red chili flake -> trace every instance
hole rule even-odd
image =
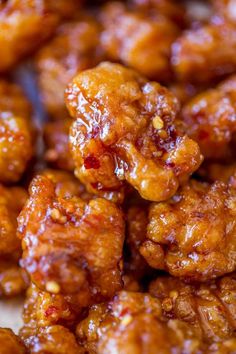
[[[208,132],[204,130],[200,130],[198,136],[200,140],[204,140],[209,138],[209,133]]]
[[[54,313],[58,311],[57,307],[53,306],[49,306],[47,310],[45,312],[45,316],[48,317],[52,316]]]
[[[96,169],[100,168],[100,163],[98,159],[93,155],[91,154],[92,155],[88,155],[84,160],[84,165],[86,169]]]

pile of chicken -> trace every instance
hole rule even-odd
[[[10,329],[0,328],[0,354],[236,354],[236,0],[216,0],[201,2],[166,0],[87,1],[71,0],[8,0],[0,2],[0,294],[1,300],[21,295],[25,296],[23,316],[24,325],[17,335]],[[14,78],[29,62],[35,73],[41,107],[35,120],[35,108]]]

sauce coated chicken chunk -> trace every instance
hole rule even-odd
[[[236,349],[236,281],[235,274],[232,274],[209,283],[203,284],[187,285],[177,278],[169,277],[160,277],[151,283],[150,288],[151,295],[157,297],[161,302],[164,315],[168,318],[182,320],[191,326],[192,325],[202,333],[203,340],[210,345],[210,352],[223,353],[233,353]],[[225,345],[225,351],[222,350]],[[228,352],[226,350],[228,345]]]
[[[2,49],[2,53],[0,59],[0,73],[10,69],[21,59],[32,52],[47,39],[52,35],[61,19],[72,16],[79,7],[81,1],[65,0],[53,1],[55,0],[9,0],[0,2],[0,46]]]
[[[5,187],[0,184],[0,297],[7,297],[17,295],[23,292],[27,286],[27,277],[24,271],[20,269],[18,264],[21,253],[21,246],[20,241],[17,237],[16,233],[17,229],[17,217],[21,210],[27,198],[27,193],[22,187]]]
[[[159,80],[166,80],[171,77],[170,62],[171,45],[175,40],[178,33],[178,28],[170,19],[153,10],[149,13],[136,6],[129,8],[121,2],[112,2],[105,6],[101,13],[101,21],[104,28],[101,37],[101,44],[108,58],[113,61],[119,61],[128,66],[137,70],[142,74],[152,79]]]
[[[122,251],[124,238],[124,222],[122,213],[116,205],[102,198],[87,200],[83,200],[79,190],[77,195],[67,194],[66,190],[59,186],[56,179],[51,174],[43,175],[34,178],[30,187],[30,197],[18,219],[19,225],[18,230],[23,242],[23,257],[22,264],[29,273],[33,282],[41,289],[53,293],[73,294],[79,293],[82,299],[83,304],[109,298],[122,287],[121,272]]]
[[[39,84],[43,101],[48,112],[53,119],[63,119],[67,114],[64,102],[64,91],[67,85],[76,74],[81,71],[97,65],[103,58],[102,52],[99,45],[100,28],[98,23],[92,18],[88,16],[80,17],[76,20],[62,24],[58,28],[55,37],[45,46],[41,49],[36,58],[36,63],[38,74]]]
[[[236,269],[236,263],[235,252],[236,244],[235,240],[236,224],[235,211],[236,195],[236,191],[233,187],[222,182],[216,182],[212,185],[195,181],[191,181],[188,185],[184,186],[174,197],[167,202],[152,205],[150,210],[146,241],[142,245],[140,249],[141,253],[150,265],[154,268],[166,270],[174,276],[189,280],[204,281],[232,272]]]
[[[26,354],[26,349],[23,344],[18,337],[14,334],[12,330],[4,328],[0,328],[0,341],[1,345],[0,350],[1,354]]]
[[[180,122],[175,118],[179,108],[178,100],[165,88],[154,82],[149,82],[137,73],[118,64],[102,63],[98,67],[83,72],[76,76],[66,91],[66,102],[70,113],[74,120],[70,132],[70,143],[72,154],[75,164],[75,174],[91,193],[103,195],[108,192],[116,194],[122,193],[122,189],[126,181],[136,189],[144,199],[159,201],[167,199],[175,193],[181,183],[187,179],[198,167],[202,160],[198,145],[179,129]]]
[[[28,102],[24,96],[20,88],[16,85],[0,79],[0,160],[0,182],[15,182],[19,180],[25,170],[27,165],[33,154],[32,137],[32,129],[30,121],[31,110]]]
[[[117,294],[117,296],[110,303],[99,305],[95,305],[90,309],[89,316],[77,326],[77,332],[78,339],[89,353],[105,354],[130,354],[128,353],[141,354],[146,353],[151,354],[162,353],[160,354],[183,353],[194,354],[198,353],[205,354],[215,352],[210,350],[209,345],[204,339],[201,329],[184,320],[173,319],[163,316],[162,304],[160,300],[148,294],[128,292],[124,291]],[[223,347],[225,343],[219,343]],[[217,353],[227,353],[223,351]],[[231,349],[233,345],[231,342]]]
[[[186,125],[187,134],[198,143],[205,158],[219,160],[225,160],[235,157],[236,139],[236,76],[234,75],[220,84],[214,89],[210,89],[198,95],[189,101],[182,109],[182,117]]]

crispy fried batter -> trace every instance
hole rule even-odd
[[[192,354],[203,353],[204,344],[201,341],[201,332],[190,325],[187,326],[183,321],[173,320],[168,321],[162,317],[160,301],[147,294],[127,292],[123,291],[116,296],[109,304],[96,305],[91,308],[89,315],[86,319],[79,324],[76,331],[78,338],[88,351],[89,353],[108,354],[139,354],[143,353],[154,354],[185,353]]]
[[[4,80],[0,80],[0,182],[15,182],[19,180],[33,154],[32,137],[32,130],[30,122],[31,109],[29,104],[19,87]]]
[[[225,159],[236,156],[235,152],[236,144],[236,74],[220,84],[214,89],[208,90],[198,95],[191,100],[183,107],[181,115],[186,125],[187,134],[192,138],[197,141],[205,158],[226,160]]]
[[[35,332],[28,336],[21,335],[23,339],[26,346],[30,352],[30,354],[62,354],[83,354],[84,352],[83,348],[78,345],[75,338],[74,334],[66,328],[62,326],[56,325],[58,326],[52,326],[42,327],[38,328]]]
[[[29,273],[34,283],[40,288],[55,294],[59,293],[70,294],[79,292],[83,305],[109,298],[122,286],[119,263],[122,258],[122,250],[124,238],[124,222],[122,213],[116,205],[104,199],[83,200],[77,195],[66,195],[66,188],[60,189],[52,176],[39,175],[32,181],[30,189],[30,197],[25,207],[18,218],[19,224],[19,235],[23,240],[23,257],[22,264]]]
[[[39,290],[33,283],[27,290],[27,295],[26,300],[24,306],[23,318],[24,322],[24,326],[21,330],[21,335],[25,338],[30,336],[37,331],[37,328],[50,326],[55,325],[62,325],[70,328],[77,323],[80,318],[82,311],[81,301],[82,299],[79,293],[72,295],[52,294],[51,293]]]
[[[113,61],[119,61],[128,66],[137,70],[142,74],[148,77],[159,81],[168,79],[171,75],[169,58],[170,59],[171,46],[178,34],[178,29],[174,23],[166,17],[152,10],[150,14],[138,8],[129,8],[120,2],[112,2],[105,6],[101,13],[101,21],[104,27],[101,37],[101,44],[109,59]]]
[[[11,69],[20,59],[37,49],[40,44],[51,36],[62,18],[69,17],[74,14],[81,2],[80,0],[61,0],[57,1],[51,0],[10,0],[6,1],[1,1],[0,6],[0,46],[1,50],[0,63],[0,72]]]
[[[70,144],[76,167],[75,174],[86,186],[89,191],[102,195],[106,192],[121,193],[125,181],[131,184],[140,194],[144,199],[159,201],[167,199],[175,193],[180,183],[187,179],[191,173],[197,169],[202,160],[198,145],[179,130],[179,122],[174,120],[179,106],[177,101],[169,91],[157,83],[147,81],[137,73],[118,64],[102,63],[97,67],[79,74],[69,86],[66,92],[66,103],[71,115],[75,119],[70,132]]]
[[[202,331],[204,340],[209,343],[225,341],[230,343],[231,339],[234,338],[234,345],[232,349],[236,350],[236,275],[233,274],[207,284],[186,285],[178,279],[171,277],[160,277],[151,283],[150,288],[150,293],[162,302],[162,308],[165,316],[169,318],[182,320]],[[226,353],[233,353],[232,350]]]
[[[172,275],[186,279],[191,280],[203,281],[217,277],[236,270],[236,220],[235,216],[236,194],[236,190],[231,186],[226,185],[222,182],[216,182],[212,185],[195,181],[191,181],[188,185],[184,186],[172,199],[165,203],[153,204],[150,210],[147,239],[142,245],[140,251],[150,265],[155,268],[168,270]]]
[[[67,114],[64,103],[64,91],[67,85],[74,76],[79,72],[94,66],[98,64],[102,60],[103,56],[99,46],[99,35],[100,29],[98,23],[92,18],[87,16],[81,17],[77,20],[62,24],[58,29],[54,38],[45,46],[41,50],[37,56],[36,61],[37,68],[39,75],[39,85],[41,90],[43,101],[47,110],[53,119],[60,119],[64,120]]]
[[[236,163],[227,164],[211,163],[206,163],[198,170],[198,174],[202,177],[208,182],[221,181],[225,183],[227,183],[233,187],[236,188]]]
[[[45,160],[52,166],[63,170],[72,171],[74,170],[74,163],[71,154],[69,150],[69,130],[71,123],[71,119],[67,118],[66,119],[57,121],[52,121],[45,124],[44,129],[44,138],[47,149],[45,155]]]
[[[1,354],[25,354],[26,352],[26,350],[24,346],[18,337],[14,334],[12,330],[3,328],[0,328],[0,345],[1,343],[0,350]]]
[[[0,184],[0,297],[6,297],[18,295],[26,289],[27,285],[27,277],[24,271],[20,269],[18,263],[21,252],[20,240],[16,237],[17,221],[17,217],[21,210],[27,198],[27,193],[22,187],[5,187]]]
[[[200,28],[186,31],[182,33],[172,46],[172,62],[174,70],[178,79],[182,81],[187,81],[201,83],[208,83],[227,74],[235,73],[236,67],[236,28],[235,24],[225,22],[217,24],[208,24]]]

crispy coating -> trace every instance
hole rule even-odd
[[[8,255],[7,259],[4,259],[4,257],[1,257],[0,264],[0,298],[13,297],[23,293],[27,288],[28,286],[28,277],[25,271],[19,267],[17,259],[11,259],[9,255]]]
[[[72,154],[76,167],[75,174],[86,186],[89,191],[102,195],[106,192],[121,193],[125,181],[137,189],[141,196],[145,199],[156,201],[165,200],[174,194],[180,183],[187,179],[191,173],[198,168],[202,160],[198,145],[179,130],[179,122],[174,120],[178,109],[178,102],[168,90],[156,83],[147,81],[137,73],[118,64],[102,63],[98,67],[83,72],[76,76],[66,91],[66,103],[71,115],[75,120],[70,131],[70,143]]]
[[[236,188],[236,163],[227,164],[211,163],[206,163],[208,164],[204,164],[198,171],[198,174],[202,177],[209,182],[220,181],[227,183],[233,187]]]
[[[38,287],[51,293],[75,294],[79,292],[84,305],[109,298],[122,287],[120,264],[124,239],[124,222],[122,213],[116,205],[104,199],[83,200],[79,196],[67,194],[65,188],[61,191],[56,182],[48,175],[39,175],[33,179],[30,188],[30,197],[25,207],[18,218],[19,228],[18,226],[19,235],[23,240],[23,257],[22,264],[30,274],[32,280]]]
[[[63,354],[80,354],[84,353],[83,348],[78,345],[75,338],[74,334],[64,327],[59,325],[55,326],[42,327],[38,328],[35,332],[30,335],[29,337],[22,335],[22,337],[27,348],[31,354]]]
[[[138,354],[155,354],[186,353],[190,354],[203,353],[204,344],[201,341],[201,332],[190,325],[187,326],[183,321],[162,319],[161,302],[148,294],[136,293],[123,291],[116,296],[113,301],[107,304],[92,306],[88,317],[78,325],[76,333],[78,338],[85,347],[89,353],[108,354],[127,354],[131,353]]]
[[[221,182],[216,182],[211,185],[195,181],[191,181],[188,185],[184,186],[172,199],[165,203],[153,204],[150,209],[148,230],[147,231],[147,239],[142,245],[140,251],[149,264],[153,267],[159,269],[165,269],[174,276],[190,280],[205,281],[225,274],[234,271],[236,268],[235,248],[236,248],[235,238],[236,226],[235,220],[236,191],[233,187]]]
[[[169,58],[170,60],[171,45],[175,40],[178,33],[178,29],[174,23],[166,17],[159,14],[153,11],[150,14],[138,8],[129,8],[120,2],[112,2],[105,6],[101,13],[101,21],[104,27],[101,37],[101,44],[109,59],[113,61],[119,61],[126,65],[135,69],[145,76],[159,81],[169,79],[171,75]]]
[[[0,185],[0,253],[1,257],[8,255],[12,255],[20,250],[20,241],[16,238],[17,221],[17,217],[26,201],[27,197],[27,192],[23,188],[19,187],[5,187],[2,185]]]
[[[164,315],[169,318],[182,320],[195,327],[202,332],[204,340],[210,344],[214,342],[221,342],[230,343],[234,337],[234,345],[228,353],[234,352],[232,349],[236,350],[236,275],[232,274],[207,284],[186,285],[178,279],[171,277],[160,277],[151,283],[150,288],[151,295],[157,297],[161,302]]]
[[[30,336],[36,332],[38,328],[56,325],[61,325],[70,328],[76,324],[80,318],[81,314],[82,314],[81,299],[80,293],[72,295],[52,294],[48,292],[42,291],[33,284],[27,289],[27,295],[26,300],[24,306],[23,318],[24,322],[24,326],[21,330],[21,335],[25,338]]]
[[[45,124],[44,129],[44,140],[46,145],[45,160],[51,165],[56,168],[69,171],[74,171],[74,163],[71,154],[69,150],[69,129],[72,121],[68,118],[63,119],[65,120],[51,121]]]
[[[103,55],[99,45],[100,28],[97,22],[88,16],[84,16],[74,21],[65,23],[58,27],[55,37],[45,46],[41,50],[37,55],[36,62],[38,73],[39,86],[41,91],[43,102],[47,110],[53,119],[64,119],[67,113],[65,108],[64,99],[64,91],[67,85],[76,74],[81,71],[97,65],[102,59]]]
[[[179,26],[183,27],[186,21],[185,16],[185,11],[183,6],[178,2],[176,2],[172,0],[132,0],[131,3],[138,7],[141,11],[147,11],[151,13],[156,12],[168,18]]]
[[[32,137],[32,130],[30,122],[30,117],[31,111],[30,106],[23,94],[20,88],[16,85],[0,79],[0,160],[0,182],[15,182],[19,180],[33,154]]]
[[[236,68],[236,27],[234,24],[227,22],[217,24],[208,24],[200,28],[186,31],[176,40],[172,47],[172,65],[177,77],[181,81],[187,81],[201,83],[208,83],[212,80],[235,72]]]
[[[196,141],[197,141],[205,158],[225,161],[225,159],[235,156],[236,138],[236,74],[220,84],[214,89],[208,90],[198,95],[191,100],[183,107],[181,115],[186,125],[187,134]]]
[[[51,36],[56,28],[61,19],[73,15],[82,1],[64,0],[55,1],[53,0],[10,0],[8,1],[1,1],[0,6],[0,46],[4,52],[0,58],[0,72],[11,69],[20,59],[37,49],[40,44]]]
[[[8,297],[17,295],[23,292],[27,286],[27,277],[24,271],[20,269],[18,263],[21,252],[21,247],[20,240],[16,237],[17,223],[17,217],[27,199],[27,193],[22,187],[5,187],[0,184],[0,297]]]
[[[13,332],[11,329],[1,328],[0,329],[0,344],[1,342],[0,353],[3,354],[25,354],[26,352],[26,350],[24,346],[20,340]]]
[[[85,201],[90,201],[94,196],[86,191],[85,186],[80,183],[74,176],[74,175],[66,171],[51,169],[46,169],[42,171],[41,170],[41,175],[45,176],[53,182],[55,186],[56,195],[60,198],[70,199],[74,197],[74,196],[79,197]]]

